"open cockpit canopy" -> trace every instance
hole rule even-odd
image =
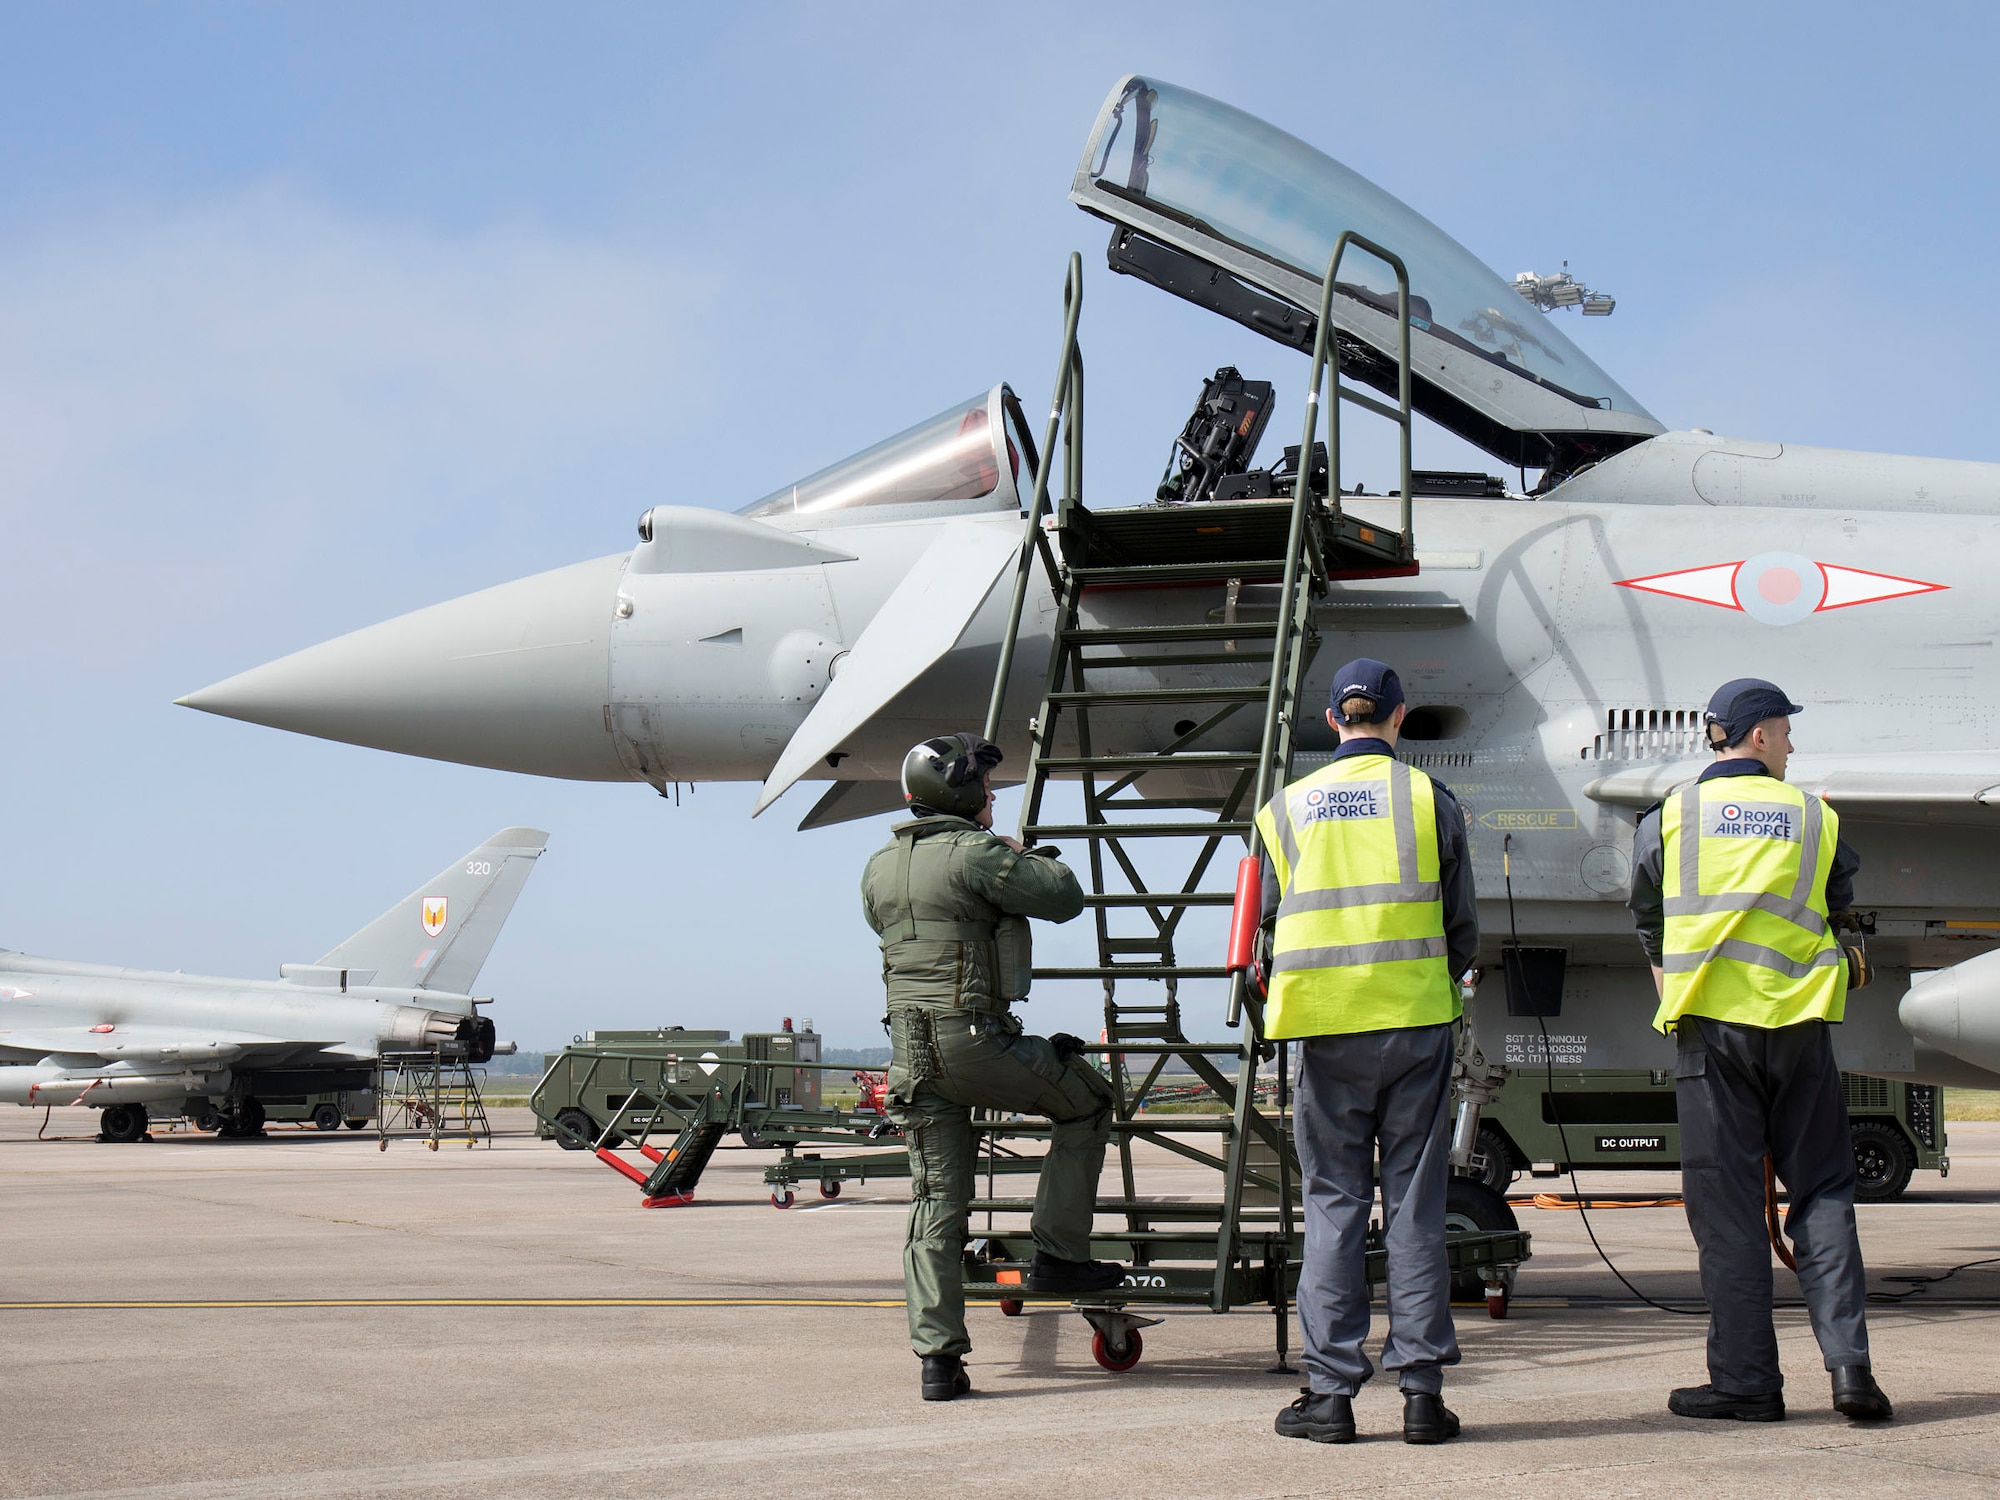
[[[1134,75],[1114,88],[1098,117],[1071,189],[1073,202],[1115,225],[1109,255],[1112,269],[1139,277],[1293,347],[1312,350],[1322,281],[1337,237],[1350,228],[1401,256],[1410,275],[1414,406],[1428,416],[1511,464],[1562,471],[1661,432],[1663,427],[1509,283],[1428,220],[1337,161],[1249,114],[1189,90]],[[1348,373],[1385,391],[1395,388],[1396,282],[1392,271],[1374,257],[1353,249],[1342,260],[1333,315]]]
[[[1031,482],[1037,454],[1016,398],[1004,383],[740,509],[739,515],[769,521],[796,517],[817,524],[838,524],[849,512],[866,509],[868,521],[895,519],[893,508],[920,507],[920,515],[1020,509],[1023,473]]]

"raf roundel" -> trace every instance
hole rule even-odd
[[[1791,552],[1768,551],[1740,560],[1614,581],[1620,587],[1739,611],[1766,625],[1787,626],[1828,611],[1945,590],[1950,586],[1824,562]]]
[[[1733,822],[1741,819],[1742,813],[1741,807],[1733,803],[1724,805],[1720,811],[1723,820]]]
[[[436,937],[446,928],[448,917],[448,896],[424,896],[420,906],[420,919],[423,930],[427,936]]]

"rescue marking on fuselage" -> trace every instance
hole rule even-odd
[[[1484,826],[1498,831],[1521,832],[1574,830],[1579,826],[1575,810],[1570,808],[1551,809],[1494,809],[1480,815],[1477,821]]]

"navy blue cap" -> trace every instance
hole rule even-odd
[[[1337,721],[1344,724],[1379,721],[1405,701],[1403,687],[1395,670],[1379,660],[1361,658],[1346,663],[1335,674],[1329,696],[1329,707]],[[1341,713],[1340,705],[1344,700],[1356,696],[1366,697],[1376,706],[1365,720],[1350,719]]]
[[[1703,722],[1721,727],[1725,736],[1724,745],[1733,745],[1741,741],[1758,724],[1768,719],[1800,713],[1803,706],[1791,702],[1785,693],[1774,684],[1763,679],[1745,678],[1724,683],[1711,697]]]

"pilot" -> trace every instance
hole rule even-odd
[[[1309,1385],[1275,1420],[1278,1434],[1334,1444],[1355,1439],[1352,1396],[1374,1372],[1363,1346],[1371,1325],[1365,1257],[1379,1149],[1389,1322],[1383,1360],[1404,1393],[1404,1440],[1435,1445],[1458,1435],[1461,1423],[1442,1401],[1443,1368],[1460,1360],[1451,1312],[1445,1242],[1450,1080],[1461,1001],[1457,979],[1477,956],[1478,924],[1463,814],[1449,790],[1394,757],[1406,706],[1398,674],[1380,661],[1359,658],[1336,673],[1327,718],[1340,743],[1330,763],[1286,788],[1256,815],[1266,857],[1264,909],[1276,913],[1265,1034],[1299,1041],[1295,1125],[1303,1191],[1304,1255],[1297,1296]]]
[[[1053,855],[992,831],[993,801],[988,779],[1002,752],[976,735],[954,733],[919,743],[904,759],[902,783],[913,819],[895,826],[890,843],[870,858],[861,881],[864,915],[881,940],[893,1056],[888,1078],[889,1113],[908,1141],[912,1180],[904,1265],[909,1331],[921,1368],[922,1399],[946,1402],[969,1391],[962,1266],[976,1156],[971,1107],[1046,1115],[1053,1124],[1051,1145],[1040,1171],[1032,1228],[1036,1250],[1023,1284],[1029,1293],[1070,1296],[1102,1291],[1123,1281],[1123,1267],[1090,1259],[1090,1231],[1115,1094],[1109,1081],[1081,1057],[1085,1044],[1073,1035],[1027,1036],[1009,1006],[1026,995],[1030,961],[1027,918],[1065,922],[1080,914],[1085,900],[1074,873]]]
[[[1714,763],[1638,822],[1630,902],[1661,999],[1654,1026],[1674,1034],[1684,1197],[1710,1313],[1707,1384],[1672,1391],[1668,1409],[1682,1417],[1772,1421],[1784,1419],[1783,1379],[1772,1317],[1773,1282],[1766,1219],[1766,1159],[1790,1193],[1786,1227],[1795,1251],[1798,1277],[1831,1384],[1834,1409],[1854,1419],[1888,1420],[1892,1406],[1872,1376],[1865,1318],[1865,1276],[1855,1220],[1856,1167],[1829,1026],[1842,1020],[1851,960],[1835,939],[1829,914],[1848,910],[1858,858],[1839,837],[1839,818],[1829,805],[1786,784],[1790,716],[1802,710],[1771,682],[1745,678],[1717,689],[1703,718]]]

